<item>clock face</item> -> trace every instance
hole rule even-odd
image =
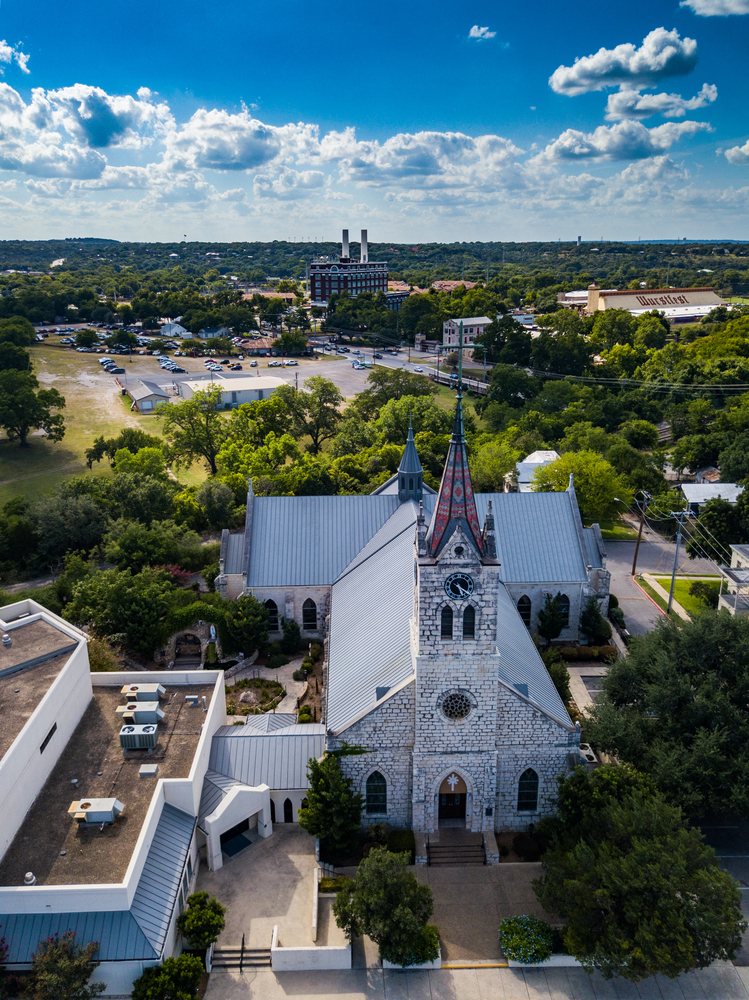
[[[474,585],[472,578],[463,572],[450,575],[445,582],[445,590],[448,596],[456,600],[460,600],[468,598],[473,593]]]

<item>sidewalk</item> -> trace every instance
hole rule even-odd
[[[442,969],[437,971],[390,972],[379,969],[288,973],[275,974],[271,971],[213,972],[204,1000],[313,1000],[333,996],[344,997],[348,1000],[645,1000],[747,1000],[749,996],[749,968],[735,968],[729,963],[717,963],[712,967],[672,980],[660,976],[634,985],[620,979],[606,981],[599,974],[589,975],[581,969],[565,968],[522,970],[503,968]]]

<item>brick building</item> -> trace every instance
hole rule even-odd
[[[313,261],[309,268],[309,286],[312,305],[326,306],[332,294],[339,294],[345,290],[352,299],[362,292],[388,292],[388,262],[369,262],[368,252],[367,231],[361,230],[361,246],[360,257],[358,261],[349,256],[349,245],[348,230],[343,230],[342,239],[342,252],[339,260],[322,259]]]

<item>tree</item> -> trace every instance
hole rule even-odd
[[[749,431],[738,436],[726,447],[721,450],[718,459],[718,464],[721,474],[721,481],[726,482],[740,483],[749,477]]]
[[[694,537],[688,538],[686,548],[691,558],[701,558],[705,550],[718,563],[727,564],[730,560],[731,544],[745,544],[749,542],[749,495],[745,489],[734,504],[719,498],[713,499],[702,505],[697,521],[692,524],[690,532]]]
[[[194,498],[202,509],[211,527],[216,528],[223,528],[229,526],[234,510],[234,493],[228,486],[221,482],[209,479],[199,487]]]
[[[368,389],[357,396],[354,404],[363,414],[367,420],[390,400],[398,400],[404,397],[430,396],[439,393],[439,387],[422,376],[402,369],[393,369],[379,366],[371,370],[367,377]]]
[[[46,437],[53,441],[59,441],[64,437],[65,429],[63,417],[59,414],[53,414],[53,410],[62,409],[66,406],[64,397],[55,389],[39,389],[36,377],[29,372],[8,369],[0,372],[0,428],[4,429],[10,440],[18,439],[22,447],[28,446],[27,438],[30,432],[35,429],[43,430]]]
[[[554,639],[558,637],[566,626],[566,620],[563,614],[560,601],[562,593],[556,595],[546,594],[544,608],[539,611],[538,618],[538,634],[547,641],[547,646]]]
[[[483,348],[486,348],[486,360],[491,363],[500,363],[510,365],[529,365],[532,348],[532,339],[529,331],[509,314],[497,318],[480,334],[475,339],[476,346],[473,352],[474,360],[483,361],[484,353]]]
[[[98,343],[98,337],[94,329],[85,328],[78,331],[75,339],[77,347],[83,347],[90,348],[96,346]]]
[[[312,439],[308,450],[313,454],[318,454],[324,441],[335,436],[342,418],[339,408],[345,399],[336,385],[331,381],[321,376],[312,376],[304,381],[304,392],[299,394],[303,414],[302,421],[302,434],[307,435]]]
[[[204,890],[190,895],[187,902],[187,909],[177,918],[177,929],[185,938],[190,948],[198,950],[208,949],[218,938],[225,926],[225,918],[226,908],[214,897]]]
[[[583,607],[580,619],[580,631],[587,636],[588,643],[595,645],[605,643],[611,638],[612,632],[611,626],[602,615],[598,601],[595,595],[589,595]]]
[[[228,633],[236,648],[244,652],[245,656],[249,656],[257,649],[268,641],[268,612],[264,605],[251,595],[243,595],[237,600],[230,603],[226,613],[226,625]]]
[[[148,525],[153,521],[167,520],[171,515],[173,505],[174,485],[164,478],[139,474],[135,472],[117,472],[109,490],[110,513],[113,518],[126,518],[142,522]]]
[[[521,453],[502,440],[495,438],[480,447],[470,459],[470,465],[473,487],[476,492],[504,492],[506,475],[514,471],[517,463],[521,457]]]
[[[539,466],[532,476],[532,489],[540,492],[563,491],[568,489],[571,473],[574,478],[574,486],[582,518],[588,523],[597,520],[613,520],[625,504],[631,503],[632,493],[624,480],[609,463],[594,451],[582,451],[564,453],[560,458],[545,466]]]
[[[563,703],[567,706],[571,700],[570,679],[569,671],[558,649],[553,647],[547,647],[542,654],[543,661],[549,675]]]
[[[200,958],[194,955],[183,954],[178,957],[170,957],[161,964],[146,968],[140,977],[133,983],[132,1000],[194,1000],[204,974],[204,966]]]
[[[121,569],[130,569],[137,572],[147,566],[170,564],[180,564],[187,553],[196,551],[200,545],[200,539],[195,533],[170,521],[155,521],[149,526],[138,521],[128,521],[123,518],[113,522],[102,543],[106,559]]]
[[[741,895],[734,879],[718,866],[713,850],[706,845],[699,830],[685,826],[680,809],[669,804],[640,776],[626,768],[604,766],[589,776],[581,766],[560,783],[558,820],[552,825],[556,835],[552,848],[543,855],[543,876],[533,884],[540,903],[567,922],[563,934],[565,946],[588,971],[599,970],[606,979],[618,975],[634,982],[659,973],[673,978],[685,972],[735,957],[746,923],[741,916]]]
[[[360,825],[363,797],[351,790],[351,781],[343,776],[338,757],[327,754],[319,761],[310,757],[307,771],[309,782],[306,805],[299,812],[299,825],[313,836],[319,838],[330,851],[344,852],[352,847],[356,842]]]
[[[227,434],[226,423],[219,412],[223,407],[223,391],[220,385],[208,385],[179,404],[162,404],[157,408],[164,421],[163,428],[175,466],[189,465],[199,459],[204,459],[212,475],[217,473],[216,457]]]
[[[629,420],[621,426],[619,432],[632,447],[642,450],[649,450],[657,447],[659,440],[658,428],[653,424],[645,420]]]
[[[7,342],[20,347],[25,347],[35,342],[36,332],[31,322],[24,318],[17,316],[0,320],[0,342]]]
[[[0,371],[4,371],[10,369],[14,369],[19,371],[30,372],[32,369],[31,359],[29,353],[21,347],[14,344],[10,341],[0,341]]]
[[[710,583],[705,581],[698,580],[691,583],[689,589],[690,595],[695,597],[706,607],[717,609],[719,601],[719,585]]]
[[[591,341],[597,346],[609,350],[616,344],[633,344],[638,321],[626,309],[607,309],[596,314]]]
[[[426,924],[433,911],[433,899],[430,887],[419,883],[414,875],[406,869],[410,859],[408,853],[392,853],[378,846],[361,862],[354,877],[337,895],[333,909],[337,924],[349,937],[368,935],[378,946],[382,959],[405,967],[435,960],[439,952],[439,940],[437,929]]]
[[[275,343],[276,349],[285,354],[300,354],[305,351],[308,345],[308,337],[301,333],[290,330],[283,332]]]
[[[569,330],[555,334],[544,329],[538,338],[533,341],[532,365],[536,369],[561,375],[582,375],[589,365],[593,351],[587,338],[574,330]],[[569,315],[569,311],[565,310],[561,313],[556,313],[554,317]]]
[[[628,656],[611,664],[599,698],[586,723],[586,736],[599,750],[611,753],[649,773],[657,787],[672,804],[680,806],[691,818],[711,813],[749,815],[749,714],[745,708],[749,699],[749,620],[720,611],[704,610],[691,621],[661,617],[654,630],[632,642]]]
[[[116,473],[120,474],[124,473],[139,476],[148,476],[158,479],[166,476],[166,466],[163,448],[157,448],[145,447],[134,453],[126,448],[117,449],[114,457]]]
[[[524,368],[517,368],[507,364],[496,364],[492,370],[489,379],[489,386],[486,397],[489,402],[507,403],[512,406],[518,408],[522,407],[528,399],[532,399],[539,387],[539,383],[525,372]]]
[[[40,499],[33,504],[29,513],[29,519],[35,526],[39,536],[39,553],[46,563],[50,564],[61,558],[70,550],[80,550],[88,552],[101,542],[108,523],[107,513],[96,499],[86,494],[78,495],[72,491],[69,485],[65,484],[52,495]]]
[[[381,434],[384,441],[404,445],[407,439],[409,424],[413,426],[414,435],[427,430],[437,433],[449,433],[452,427],[453,419],[452,415],[436,405],[431,396],[422,396],[412,397],[406,396],[399,399],[392,399],[383,406],[375,423],[375,429]]]
[[[90,978],[99,963],[92,959],[99,947],[98,941],[80,947],[75,942],[75,932],[67,931],[60,935],[56,935],[41,942],[32,957],[32,965],[26,995],[30,1000],[91,1000],[103,993],[106,988],[104,983],[89,983]]]
[[[292,654],[297,652],[302,645],[300,628],[298,624],[294,619],[288,618],[282,618],[281,622],[282,626],[283,636],[281,640],[281,648],[284,653]]]
[[[131,350],[138,347],[138,342],[135,334],[124,329],[120,329],[112,332],[105,340],[105,344],[111,348],[123,348]]]

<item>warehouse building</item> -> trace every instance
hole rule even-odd
[[[273,376],[245,376],[231,377],[227,375],[211,379],[209,375],[201,379],[177,382],[180,397],[188,400],[196,392],[206,391],[208,387],[217,385],[221,386],[224,405],[232,407],[269,398],[279,386],[286,384],[284,380]]]
[[[636,317],[656,310],[672,323],[698,322],[713,309],[726,304],[711,287],[650,289],[601,289],[594,283],[585,290],[577,290],[558,294],[558,304],[563,308],[574,308],[589,316],[608,309],[625,309]]]

